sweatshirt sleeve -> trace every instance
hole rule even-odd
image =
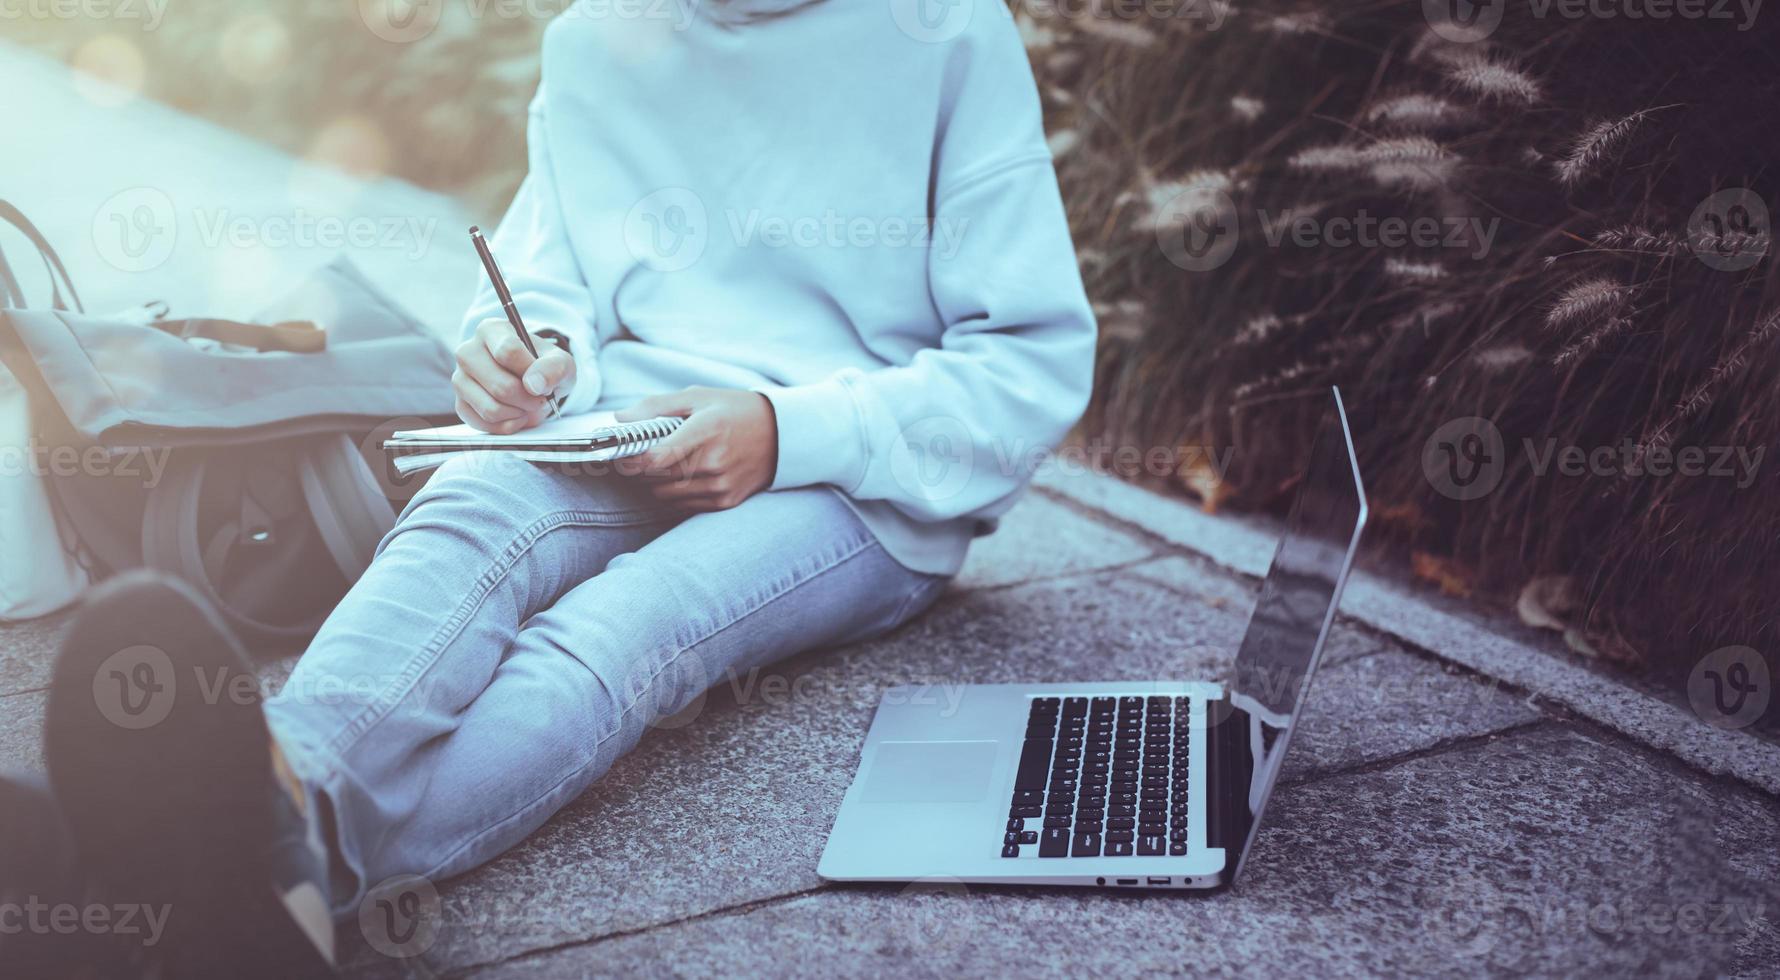
[[[931,302],[945,325],[938,345],[918,352],[906,363],[872,370],[848,369],[815,383],[764,390],[776,413],[780,454],[774,489],[829,483],[861,501],[888,501],[917,520],[938,522],[974,513],[996,514],[1025,487],[1042,452],[1055,447],[1085,410],[1092,386],[1097,327],[1084,292],[1049,151],[1044,144],[1036,91],[1025,56],[1010,27],[987,59],[989,71],[970,71],[958,96],[937,156],[928,296],[910,296],[910,303]]]
[[[528,122],[528,173],[490,241],[521,316],[533,332],[551,328],[567,338],[576,361],[576,382],[564,405],[564,413],[589,412],[600,397],[594,303],[567,234],[552,161],[544,93],[541,87],[530,108]],[[481,275],[475,296],[465,315],[462,334],[466,339],[484,319],[505,317],[487,277]]]

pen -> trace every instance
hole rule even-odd
[[[513,298],[492,252],[478,226],[472,226],[469,230],[470,236],[508,320],[527,351],[536,359],[538,352],[514,302]],[[552,394],[550,401],[552,418],[559,416],[561,405],[560,400]]]

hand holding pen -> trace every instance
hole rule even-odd
[[[546,344],[542,353],[521,318],[508,287],[480,230],[472,227],[471,236],[506,318],[485,320],[456,351],[457,370],[453,378],[459,416],[470,425],[490,433],[509,434],[529,428],[560,412],[560,396],[571,389],[575,379],[575,362],[568,352],[555,344]]]

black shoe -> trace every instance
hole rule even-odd
[[[148,573],[129,573],[94,587],[83,604],[57,660],[47,708],[45,743],[52,785],[87,871],[105,887],[108,903],[166,910],[165,934],[158,950],[169,978],[314,977],[332,974],[327,961],[289,915],[273,884],[289,878],[288,857],[294,813],[274,777],[257,676],[226,626],[198,595],[176,580]]]

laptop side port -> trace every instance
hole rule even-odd
[[[1135,878],[1120,878],[1116,880],[1116,884],[1122,886],[1134,886],[1139,884],[1139,879]]]
[[[1151,876],[1147,878],[1148,885],[1170,885],[1172,880],[1171,877],[1163,877]]]

